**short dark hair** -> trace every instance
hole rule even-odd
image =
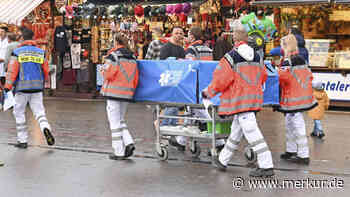
[[[21,28],[20,30],[22,34],[23,39],[25,40],[29,40],[33,39],[34,34],[33,31],[27,28]]]
[[[8,27],[4,26],[0,26],[0,29],[2,29],[6,32],[8,32]]]
[[[196,27],[193,27],[189,30],[193,36],[194,36],[195,40],[200,40],[202,37],[202,31],[200,27],[194,26]]]

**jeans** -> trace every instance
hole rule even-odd
[[[178,115],[178,108],[176,107],[166,107],[164,111],[164,115],[174,116]],[[171,125],[173,126],[177,125],[177,119],[173,119],[168,118],[164,119],[163,119],[160,125],[163,126],[167,125]]]
[[[314,126],[313,133],[317,134],[318,133],[323,133],[323,128],[322,127],[321,120],[314,120]]]

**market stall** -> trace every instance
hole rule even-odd
[[[302,33],[305,39],[305,45],[309,52],[309,64],[316,81],[321,81],[331,100],[331,105],[336,106],[350,106],[350,30],[349,26],[350,20],[350,0],[333,0],[335,1],[326,0],[255,0],[253,4],[260,7],[270,7],[274,8],[274,16],[277,21],[278,30],[281,36],[287,35],[289,27],[297,27]]]

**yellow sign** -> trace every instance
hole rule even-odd
[[[19,56],[18,60],[20,63],[31,62],[35,63],[42,64],[44,63],[44,59],[43,57],[27,56]]]

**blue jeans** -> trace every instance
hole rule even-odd
[[[315,134],[322,133],[323,133],[323,128],[322,127],[321,120],[314,120],[314,127],[313,131]]]
[[[174,116],[178,115],[178,108],[176,107],[166,107],[164,111],[164,115]],[[167,125],[171,125],[173,126],[177,125],[177,119],[173,119],[168,118],[164,119],[163,119],[160,125],[163,126]]]

